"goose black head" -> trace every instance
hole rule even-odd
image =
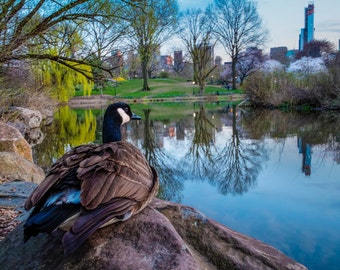
[[[130,121],[131,120],[139,120],[142,118],[141,117],[133,113],[129,105],[123,102],[117,102],[108,106],[107,110],[106,110],[104,118],[109,118],[111,119],[120,125],[122,125]]]
[[[109,105],[105,112],[103,126],[103,143],[115,141],[121,141],[121,135],[120,126],[132,120],[140,120],[141,117],[133,113],[129,105],[123,102],[117,102]]]

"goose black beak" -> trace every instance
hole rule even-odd
[[[131,120],[140,120],[143,119],[139,116],[133,113],[132,112]]]

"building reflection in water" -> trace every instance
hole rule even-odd
[[[311,175],[311,160],[312,152],[311,145],[307,143],[305,139],[301,137],[298,137],[297,140],[297,144],[299,151],[300,154],[302,154],[302,172],[307,176]]]

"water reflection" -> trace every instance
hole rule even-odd
[[[255,186],[257,177],[268,159],[268,150],[265,144],[265,138],[275,138],[284,150],[285,141],[287,137],[296,136],[298,152],[301,156],[301,170],[307,176],[311,174],[313,146],[322,144],[325,148],[325,154],[333,155],[336,162],[340,163],[339,144],[340,133],[339,128],[340,117],[336,113],[322,114],[303,114],[288,112],[238,109],[228,104],[214,104],[212,108],[207,109],[204,103],[192,104],[192,113],[188,113],[186,106],[181,117],[173,118],[170,110],[167,118],[157,122],[157,109],[152,106],[140,109],[143,116],[143,121],[134,122],[124,127],[122,131],[125,138],[141,148],[150,164],[159,171],[161,180],[166,187],[161,193],[165,199],[180,200],[180,191],[183,187],[182,178],[197,180],[207,180],[217,186],[221,194],[241,194],[248,191],[251,187]],[[34,147],[34,156],[37,164],[46,169],[59,157],[68,150],[78,145],[92,142],[100,143],[104,108],[100,110],[73,110],[66,106],[59,108],[55,115],[55,119],[52,125],[45,128],[46,137],[42,143]],[[172,138],[177,142],[186,142],[185,147],[176,150],[183,154],[180,158],[175,157],[164,146],[165,138]],[[221,137],[220,141],[216,143],[216,136],[220,133],[227,133]]]
[[[141,149],[150,163],[158,171],[161,183],[159,198],[185,203],[197,208],[218,221],[237,230],[273,245],[288,255],[305,264],[311,269],[335,269],[340,262],[336,254],[340,252],[340,238],[338,234],[340,223],[339,193],[340,187],[340,114],[335,112],[323,113],[303,113],[241,109],[227,103],[213,104],[204,103],[188,104],[173,103],[148,105],[142,104],[133,104],[132,110],[142,116],[143,121],[134,121],[125,126],[122,131],[124,139],[129,141]],[[91,142],[100,143],[104,108],[95,110],[74,110],[64,106],[56,113],[54,122],[43,130],[45,138],[41,144],[34,147],[34,157],[37,163],[46,170],[51,164],[67,150],[77,145]]]
[[[218,182],[219,190],[222,194],[241,194],[246,191],[256,183],[257,175],[261,170],[263,165],[268,158],[263,140],[256,140],[249,138],[247,133],[239,129],[237,122],[237,113],[236,108],[234,105],[230,110],[232,122],[231,123],[231,133],[230,138],[226,138],[226,143],[223,149],[219,152],[214,161],[216,168],[215,181]],[[243,136],[243,141],[239,138]]]
[[[208,116],[203,104],[199,104],[197,111],[194,107],[193,119],[194,117],[194,132],[189,149],[184,158],[182,162],[182,167],[185,168],[186,173],[190,175],[194,178],[208,177],[211,179],[214,173],[215,167],[213,160],[213,156],[215,135],[215,125],[211,122],[211,118]]]
[[[174,159],[168,154],[165,151],[162,140],[163,135],[162,130],[162,126],[156,121],[152,120],[151,115],[152,109],[143,109],[144,117],[144,123],[143,130],[144,128],[143,138],[142,149],[145,156],[148,161],[157,171],[159,176],[160,182],[160,186],[159,197],[160,197],[166,200],[170,200],[181,201],[181,190],[183,189],[182,174],[181,170],[175,166],[176,163]]]
[[[93,114],[92,110],[80,111],[72,110],[67,106],[63,106],[57,110],[54,116],[54,121],[52,125],[46,127],[43,131],[45,134],[45,138],[43,142],[33,148],[33,153],[36,163],[46,171],[56,159],[75,146],[96,141],[95,140],[95,136],[97,128],[95,115]]]
[[[311,174],[311,158],[312,152],[311,145],[307,143],[306,144],[306,139],[302,137],[298,137],[297,140],[297,144],[299,152],[299,154],[302,154],[302,172],[307,176]]]

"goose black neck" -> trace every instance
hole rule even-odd
[[[104,117],[102,134],[103,138],[103,143],[115,142],[116,141],[121,141],[121,136],[120,123],[115,121],[105,115]]]

